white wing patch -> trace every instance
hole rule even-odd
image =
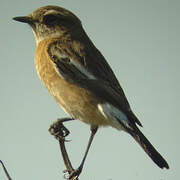
[[[81,65],[81,64],[74,60],[70,58],[66,55],[61,53],[60,51],[56,50],[54,54],[54,55],[58,56],[56,57],[60,59],[63,58],[67,58],[71,61],[69,62],[74,65],[80,72],[86,76],[87,76],[88,79],[94,79],[95,81],[96,77],[85,69],[84,66]]]
[[[109,122],[111,126],[115,127],[116,129],[120,130],[124,129],[122,125],[120,124],[123,123],[126,127],[131,128],[129,125],[129,121],[127,117],[124,113],[114,106],[108,103],[104,103],[102,104],[98,104],[98,108],[99,110],[103,115],[106,119],[108,119]]]
[[[96,79],[94,75],[93,75],[89,72],[79,63],[71,59],[70,59],[72,64],[82,73],[88,77],[88,79],[94,79],[95,80]]]

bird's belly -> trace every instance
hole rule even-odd
[[[59,83],[52,87],[50,91],[51,95],[55,98],[56,102],[60,105],[62,109],[72,117],[76,119],[78,119],[84,122],[94,126],[105,126],[109,124],[107,120],[102,114],[99,110],[97,106],[98,103],[95,97],[88,91],[82,88],[80,88],[75,85],[69,84],[66,82],[59,84]]]

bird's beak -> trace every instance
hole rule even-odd
[[[32,18],[28,16],[21,16],[19,17],[13,17],[13,20],[18,21],[24,23],[32,24],[34,22]]]

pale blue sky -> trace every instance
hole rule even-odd
[[[60,109],[41,83],[35,71],[34,65],[35,41],[29,26],[11,20],[13,16],[27,15],[37,8],[46,5],[58,5],[70,10],[81,19],[86,31],[96,46],[103,54],[113,69],[125,92],[133,110],[137,115],[144,126],[142,131],[168,162],[171,170],[160,170],[141,149],[137,143],[128,135],[111,128],[101,128],[97,134],[91,148],[80,179],[89,180],[128,180],[132,179],[145,180],[175,180],[180,179],[179,167],[180,161],[180,155],[179,131],[180,125],[179,117],[180,105],[180,70],[180,22],[180,0],[174,0],[114,0],[110,1],[84,0],[55,0],[47,1],[33,0],[29,1],[17,0],[1,0],[0,12],[1,22],[0,34],[1,42],[0,79],[1,84],[0,93],[0,158],[6,165],[13,179],[20,180],[54,180],[63,179],[62,171],[65,169],[58,146],[58,142],[48,133],[48,128],[57,118],[66,116],[64,112]],[[75,168],[80,164],[89,136],[89,127],[81,122],[77,121],[66,125],[72,133],[70,137],[71,141],[67,146]],[[7,179],[0,167],[0,180]]]

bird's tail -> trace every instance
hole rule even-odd
[[[154,162],[155,163],[161,168],[165,168],[169,169],[168,163],[166,161],[160,154],[153,146],[148,140],[141,132],[136,126],[134,131],[128,131],[131,135],[138,143],[148,155]]]

